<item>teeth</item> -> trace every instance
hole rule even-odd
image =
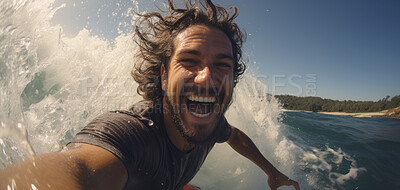
[[[192,101],[201,102],[206,102],[211,103],[216,101],[216,98],[214,97],[205,97],[193,96],[189,96],[188,99]]]
[[[199,102],[206,102],[204,97],[199,97],[198,100],[199,98]]]
[[[203,114],[194,112],[191,112],[193,115],[197,117],[202,118],[209,116],[211,113],[211,112]]]

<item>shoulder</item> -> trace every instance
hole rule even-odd
[[[131,159],[140,157],[140,154],[149,147],[155,149],[159,146],[157,141],[159,134],[157,128],[151,127],[149,124],[149,118],[145,117],[142,113],[131,110],[121,110],[117,111],[112,111],[101,115],[94,119],[79,132],[76,135],[69,143],[84,143],[94,145],[100,147],[109,151],[115,155],[127,166],[132,165]]]
[[[152,120],[145,116],[146,111],[148,108],[142,106],[143,110],[136,110],[132,109],[128,110],[121,110],[108,112],[99,116],[94,119],[83,128],[72,140],[72,142],[80,142],[102,144],[106,143],[115,146],[125,146],[128,144],[142,144],[138,141],[153,139],[157,135],[158,131],[151,126]]]
[[[111,111],[103,114],[97,117],[90,122],[84,129],[97,128],[102,129],[107,128],[111,128],[116,129],[116,128],[128,130],[133,129],[141,129],[147,131],[149,126],[150,120],[145,114],[150,109],[150,105],[145,102],[140,102],[134,105],[133,105],[131,109],[127,110],[121,110]]]
[[[137,114],[129,111],[118,110],[120,111],[111,111],[98,116],[89,123],[88,125],[95,124],[119,124],[132,123],[129,121],[135,121],[135,122],[139,121],[138,116]]]

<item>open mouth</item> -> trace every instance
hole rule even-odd
[[[205,118],[211,115],[213,111],[215,102],[216,102],[216,97],[209,97],[195,96],[193,95],[188,97],[187,102],[188,109],[191,114],[199,118]]]

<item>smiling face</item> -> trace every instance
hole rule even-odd
[[[217,28],[201,25],[195,25],[186,29],[177,35],[174,41],[174,51],[170,59],[167,70],[161,68],[162,84],[162,88],[165,92],[163,99],[164,104],[168,108],[164,114],[165,120],[171,120],[175,128],[179,131],[181,136],[191,143],[197,143],[205,141],[210,137],[227,108],[232,98],[233,86],[233,78],[234,62],[231,43],[226,34]],[[170,127],[166,122],[167,127]]]

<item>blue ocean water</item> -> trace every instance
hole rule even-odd
[[[36,153],[57,152],[76,133],[95,117],[109,110],[126,109],[142,98],[136,92],[137,85],[129,75],[136,61],[133,53],[138,49],[133,41],[131,33],[123,33],[111,40],[99,37],[86,28],[81,29],[76,36],[64,34],[62,25],[52,23],[52,19],[59,10],[76,7],[69,4],[56,5],[55,0],[1,0],[0,6],[0,169]],[[400,120],[380,118],[355,118],[347,116],[335,116],[312,113],[283,111],[276,99],[266,96],[268,88],[253,74],[249,73],[244,76],[236,87],[232,104],[226,114],[229,123],[248,134],[268,160],[282,172],[299,182],[302,189],[400,189],[400,166],[397,162],[400,158]],[[267,176],[255,165],[232,150],[227,144],[223,143],[215,146],[201,169],[192,182],[206,190],[227,190],[268,189]],[[119,7],[121,12],[130,12],[124,7]],[[119,23],[124,26],[132,23]],[[285,186],[281,189],[293,189]]]
[[[338,116],[315,113],[303,112],[293,112],[289,111],[284,113],[282,123],[287,126],[287,138],[306,151],[313,151],[313,150],[326,152],[330,148],[334,150],[339,149],[346,154],[341,162],[336,164],[334,154],[326,154],[324,160],[333,167],[325,171],[318,167],[318,171],[321,175],[318,183],[322,186],[329,186],[330,182],[331,173],[336,172],[336,173],[345,174],[349,172],[349,165],[356,163],[354,167],[361,168],[354,179],[350,180],[342,184],[333,184],[332,189],[400,189],[400,165],[398,162],[400,159],[400,119],[378,118],[358,118],[347,116]],[[307,175],[316,171],[308,169],[306,164],[302,169]]]

